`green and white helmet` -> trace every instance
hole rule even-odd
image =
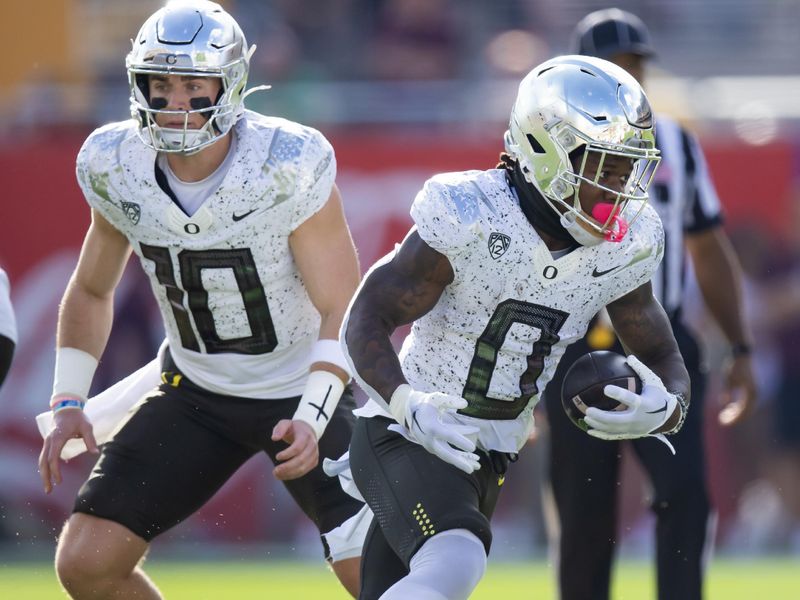
[[[148,18],[133,41],[133,47],[126,60],[130,91],[131,116],[139,122],[139,136],[146,145],[162,152],[191,154],[212,143],[230,131],[244,110],[243,101],[249,68],[249,59],[255,47],[248,49],[244,34],[235,20],[216,3],[204,0],[172,1]],[[190,111],[165,110],[163,105],[150,106],[148,75],[175,75],[220,78],[221,93],[210,104],[193,98]],[[155,114],[179,115],[184,118],[184,128],[167,128],[156,125]],[[189,116],[193,113],[201,114],[207,121],[200,129],[188,129]]]
[[[534,68],[521,82],[505,137],[506,150],[518,162],[525,177],[560,216],[562,225],[581,243],[590,244],[605,239],[617,242],[616,222],[622,218],[632,223],[648,199],[648,189],[660,159],[660,152],[655,148],[654,119],[650,105],[640,85],[630,74],[612,63],[598,58],[570,55],[551,59]],[[615,204],[604,223],[596,220],[582,210],[578,191],[581,181],[615,195]],[[628,157],[635,162],[626,186],[621,192],[604,186],[598,181],[603,163],[609,155]],[[593,178],[585,177],[584,170],[590,153],[597,153],[600,163]],[[581,148],[585,150],[580,168],[574,169],[569,154]],[[578,220],[603,237],[592,236],[578,225]],[[633,200],[636,204],[630,214],[625,210]]]

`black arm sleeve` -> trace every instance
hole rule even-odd
[[[15,348],[14,342],[10,339],[4,336],[0,335],[0,385],[1,387],[10,369]]]

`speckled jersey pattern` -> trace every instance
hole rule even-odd
[[[456,277],[431,311],[415,322],[400,354],[404,374],[413,388],[429,392],[438,391],[465,397],[470,405],[457,416],[463,422],[480,427],[479,448],[516,453],[524,444],[533,425],[532,410],[567,346],[583,335],[591,319],[602,307],[650,280],[663,253],[663,229],[653,208],[646,206],[621,243],[604,242],[593,247],[581,247],[556,260],[524,215],[502,169],[441,174],[428,181],[416,197],[411,212],[422,240],[449,259]]]
[[[247,111],[234,127],[237,155],[218,190],[190,217],[159,186],[155,177],[156,152],[144,146],[136,135],[136,124],[131,120],[107,125],[96,130],[83,145],[77,160],[77,177],[89,205],[127,237],[148,276],[163,316],[172,355],[178,368],[199,386],[217,393],[250,398],[284,398],[301,395],[307,374],[309,351],[318,334],[319,317],[306,292],[289,248],[289,234],[323,207],[329,197],[337,171],[332,147],[318,131],[292,122]]]

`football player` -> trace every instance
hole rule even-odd
[[[706,458],[703,433],[706,380],[706,370],[700,344],[682,318],[687,273],[693,272],[707,308],[731,345],[731,360],[723,378],[724,409],[719,412],[720,423],[728,426],[741,420],[755,407],[757,392],[750,353],[752,335],[742,306],[741,269],[723,227],[724,216],[703,152],[695,136],[669,117],[658,115],[657,145],[662,154],[662,162],[651,189],[651,204],[660,215],[665,231],[665,257],[653,281],[654,294],[666,312],[691,379],[693,407],[682,430],[673,440],[679,449],[676,458],[665,454],[656,442],[640,439],[628,445],[648,476],[652,490],[650,506],[654,516],[658,599],[702,600],[703,575],[714,537],[715,516],[706,480]],[[549,507],[548,531],[557,556],[560,600],[609,600],[613,560],[617,544],[617,495],[620,479],[621,444],[602,444],[583,435],[567,418],[561,406],[561,386],[568,368],[584,353],[600,349],[622,350],[601,314],[585,336],[569,348],[543,395],[549,423],[549,483],[544,498]],[[648,62],[655,53],[647,27],[637,16],[613,7],[592,12],[579,21],[574,28],[572,46],[575,53],[603,58],[620,66],[642,83]],[[575,577],[574,566],[580,564],[582,576]]]
[[[660,219],[646,203],[648,187],[658,162],[651,108],[637,81],[619,67],[599,59],[565,55],[539,65],[522,80],[505,139],[507,152],[498,168],[437,175],[426,183],[410,209],[415,225],[397,250],[373,266],[353,299],[341,335],[358,381],[371,397],[358,414],[348,457],[355,484],[376,516],[363,547],[362,599],[467,599],[483,575],[492,538],[489,522],[510,461],[525,443],[533,426],[532,410],[567,345],[581,337],[593,316],[605,305],[644,385],[641,395],[611,385],[606,392],[628,407],[615,413],[589,408],[586,418],[590,435],[604,439],[662,436],[678,431],[688,408],[689,380],[665,313],[654,298],[649,281],[660,260],[664,241]],[[389,339],[396,326],[414,323],[398,357]]]
[[[319,529],[334,570],[350,592],[356,594],[361,544],[353,541],[352,521],[363,505],[347,495],[318,465],[318,455],[338,455],[347,448],[352,428],[348,367],[336,338],[346,306],[358,284],[359,269],[335,180],[336,164],[332,147],[317,130],[245,110],[243,103],[251,51],[237,22],[215,2],[170,2],[142,25],[126,61],[131,95],[131,120],[102,126],[85,141],[77,160],[77,177],[93,215],[78,263],[65,293],[59,316],[54,388],[51,403],[54,426],[45,439],[39,464],[46,493],[60,480],[59,457],[66,440],[81,438],[92,452],[98,452],[91,425],[83,410],[94,372],[105,346],[112,320],[113,293],[131,252],[136,254],[149,277],[164,320],[168,342],[160,368],[162,382],[139,401],[129,419],[103,449],[93,471],[81,490],[57,544],[56,567],[61,584],[73,598],[121,597],[158,598],[161,594],[139,566],[151,540],[197,511],[252,455],[265,451],[277,466],[274,472]],[[126,390],[141,384],[140,373]]]

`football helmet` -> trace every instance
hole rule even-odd
[[[250,57],[255,47],[248,48],[244,34],[235,20],[216,3],[204,0],[171,2],[151,15],[143,25],[133,41],[133,48],[125,58],[130,90],[131,116],[139,122],[139,136],[146,145],[162,152],[191,154],[211,144],[228,132],[242,114]],[[201,99],[192,99],[191,110],[167,110],[159,103],[150,104],[148,76],[157,74],[220,78],[221,89],[217,99],[212,98],[210,106]],[[183,128],[168,128],[159,126],[155,119],[156,114],[183,116]],[[199,130],[187,127],[191,113],[200,114],[206,121]]]
[[[655,145],[653,113],[642,88],[632,76],[618,66],[599,58],[569,55],[551,59],[534,68],[521,82],[505,137],[506,151],[517,161],[526,180],[536,188],[560,218],[562,226],[582,245],[593,245],[602,241],[621,241],[630,223],[640,214],[648,197],[648,189],[660,160],[660,154]],[[633,169],[623,190],[619,191],[605,186],[599,181],[603,163],[609,155],[627,157],[633,161]],[[615,195],[614,205],[599,205],[591,216],[581,208],[579,189],[581,183],[594,186]],[[596,174],[591,178],[583,174],[590,154],[597,153],[598,163]],[[570,153],[584,149],[579,169],[573,168]]]

